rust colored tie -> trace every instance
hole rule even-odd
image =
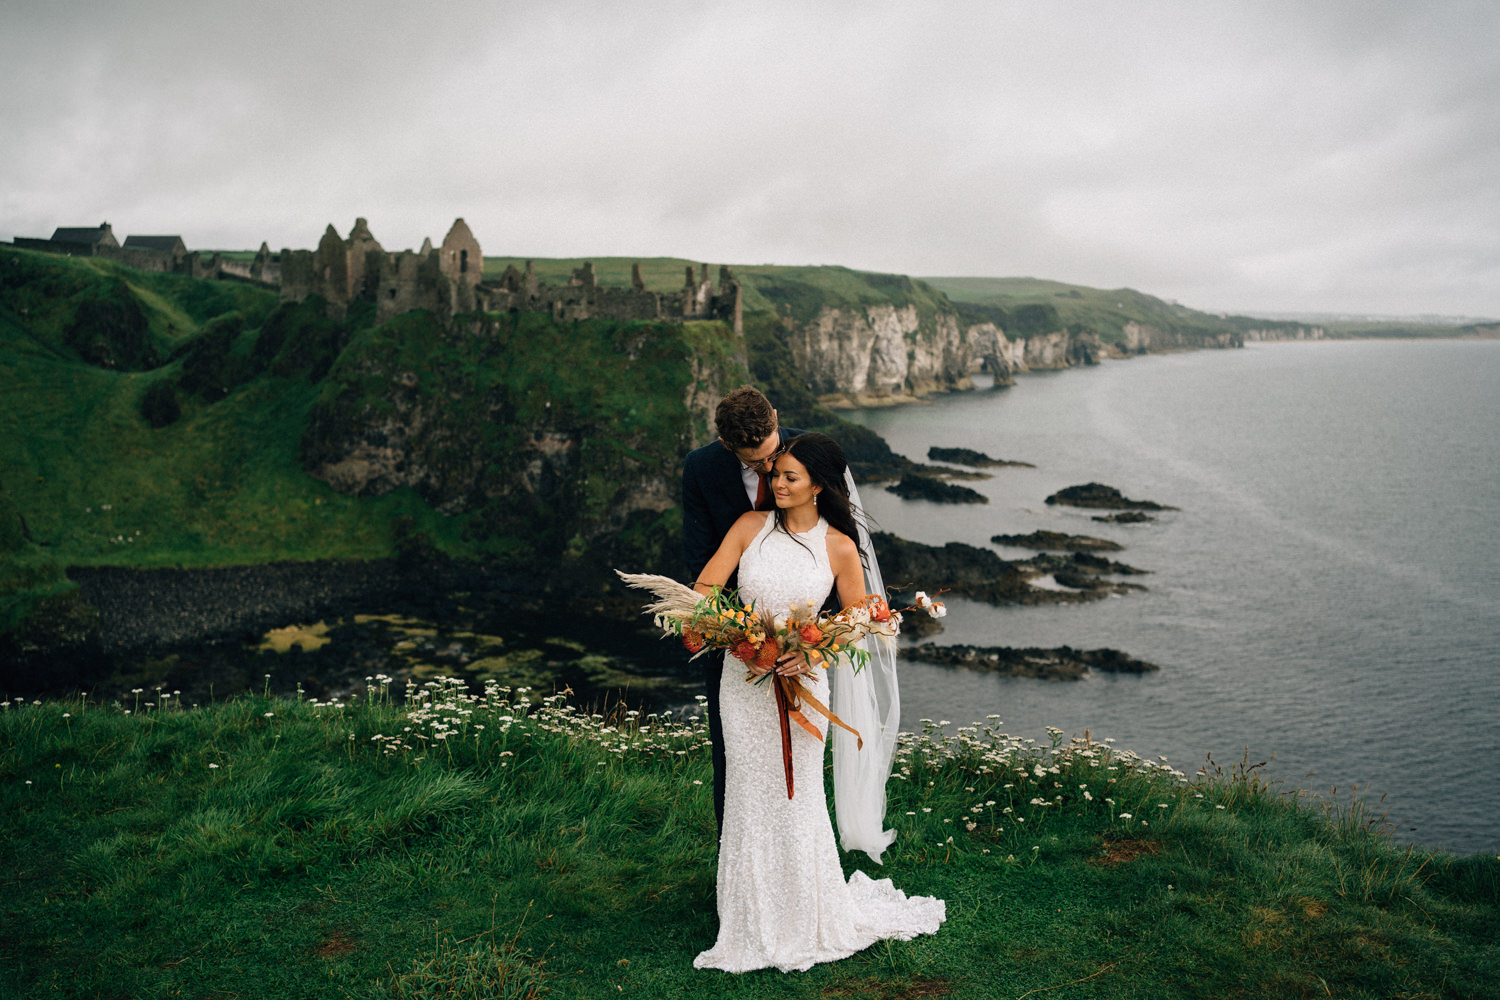
[[[758,477],[758,482],[756,498],[754,508],[757,511],[769,509],[770,492],[768,485],[768,474],[764,473],[757,473]]]

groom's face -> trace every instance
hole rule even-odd
[[[774,462],[782,451],[778,425],[773,424],[773,431],[758,444],[752,447],[730,449],[745,469],[769,473]],[[773,422],[775,418],[773,410]]]

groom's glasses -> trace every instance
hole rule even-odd
[[[787,449],[783,447],[778,449],[768,456],[759,460],[747,461],[740,459],[742,467],[745,471],[760,473],[770,472],[775,461],[785,453]]]

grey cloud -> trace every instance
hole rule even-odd
[[[387,247],[415,246],[464,215],[489,253],[674,256],[729,262],[830,263],[915,274],[1029,274],[1108,287],[1130,285],[1200,307],[1500,314],[1500,181],[1500,7],[1488,3],[1034,4],[456,3],[418,10],[396,3],[313,5],[278,1],[254,7],[179,3],[56,3],[0,12],[0,51],[14,84],[0,96],[7,145],[0,153],[0,239],[110,218],[122,231],[178,231],[199,247],[312,246],[328,221],[344,231],[362,214]]]

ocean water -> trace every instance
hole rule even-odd
[[[1021,376],[1014,387],[953,394],[924,405],[854,412],[850,417],[875,429],[900,453],[924,462],[929,445],[967,447],[1037,468],[999,468],[989,480],[967,484],[988,496],[988,505],[947,505],[901,500],[877,485],[862,489],[865,507],[882,528],[916,541],[989,545],[991,535],[1044,529],[1112,538],[1126,547],[1111,557],[1148,571],[1147,591],[1079,605],[1011,608],[954,599],[938,642],[1017,646],[1114,647],[1162,667],[1146,677],[1099,675],[1074,683],[1005,678],[915,662],[902,663],[903,728],[920,728],[922,718],[964,725],[998,714],[1005,732],[1042,739],[1048,725],[1104,739],[1192,774],[1209,757],[1227,769],[1247,757],[1285,785],[1345,800],[1356,791],[1399,840],[1465,853],[1500,853],[1500,407],[1500,341],[1363,341],[1252,345],[1242,349],[1149,356],[1061,372]],[[1097,524],[1090,511],[1045,505],[1048,494],[1088,481],[1181,509],[1142,525]],[[1012,559],[1029,551],[991,546]]]

